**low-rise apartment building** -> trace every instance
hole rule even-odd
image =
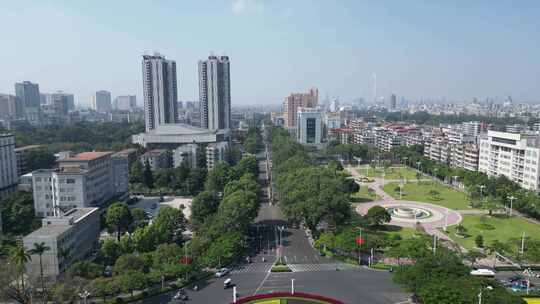
[[[78,208],[99,206],[115,196],[117,193],[114,187],[115,183],[114,170],[118,168],[113,165],[111,158],[112,152],[83,152],[70,157],[58,160],[58,169],[42,169],[34,171],[32,175],[32,182],[35,212],[39,216],[51,216],[57,214],[61,210],[68,210],[72,208]]]
[[[100,232],[100,217],[98,208],[76,208],[70,210],[63,214],[42,219],[42,227],[24,237],[23,242],[24,248],[27,250],[34,248],[34,244],[44,243],[49,249],[45,251],[41,258],[43,267],[44,277],[48,280],[55,280],[57,276],[66,270],[70,265],[76,261],[81,260],[90,255],[93,249],[97,248]],[[38,278],[40,275],[40,259],[38,255],[34,253],[26,266],[27,271],[30,278]]]
[[[172,167],[172,158],[171,151],[166,149],[155,149],[149,151],[145,153],[140,157],[140,161],[144,164],[147,162],[149,163],[151,170],[163,169],[167,169]]]

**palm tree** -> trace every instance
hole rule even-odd
[[[29,251],[29,253],[33,255],[35,254],[39,256],[40,270],[41,287],[42,287],[43,302],[45,303],[45,294],[44,280],[43,271],[42,256],[45,252],[46,251],[50,250],[50,247],[46,246],[44,242],[40,242],[42,243],[34,243],[34,248]]]
[[[30,261],[31,258],[29,253],[25,251],[24,247],[21,245],[19,245],[10,249],[8,260],[16,266],[19,272],[19,274],[21,282],[21,285],[23,292],[25,289],[24,275],[25,271],[25,264]]]

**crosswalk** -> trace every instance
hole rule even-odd
[[[359,266],[342,263],[309,263],[307,264],[288,264],[289,268],[294,272],[310,272],[331,271],[335,271],[336,269],[343,270],[349,270],[358,269]],[[271,270],[273,263],[253,263],[249,264],[238,265],[231,270],[231,274],[254,273],[263,273],[268,272]]]
[[[319,263],[317,264],[288,264],[289,268],[294,272],[309,272],[330,271],[334,271],[337,269],[341,270],[345,270],[358,269],[359,266],[341,263]]]
[[[231,274],[250,273],[254,273],[269,272],[273,264],[271,263],[252,263],[250,264],[245,264],[239,265],[235,267],[231,270]]]

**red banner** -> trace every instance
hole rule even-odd
[[[356,237],[356,244],[359,245],[363,245],[365,241],[364,238],[359,236],[360,237]]]

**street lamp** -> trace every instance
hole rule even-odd
[[[457,184],[457,179],[460,177],[458,176],[453,176],[454,182],[454,184]]]
[[[87,299],[89,295],[90,297],[90,293],[86,290],[83,291],[85,292],[79,293],[78,292],[79,298],[80,296],[83,300],[84,304],[87,304]]]
[[[417,164],[417,168],[420,172],[421,164],[422,164],[421,161],[419,161],[415,164]]]
[[[400,201],[402,198],[402,189],[404,185],[402,182],[399,184],[400,194]]]
[[[510,200],[510,207],[509,214],[510,218],[512,216],[513,202],[516,198],[514,196],[511,196],[507,198]]]
[[[485,185],[480,185],[478,186],[480,189],[481,200],[483,200],[483,190],[485,187]]]
[[[481,288],[479,293],[478,296],[478,304],[482,304],[482,295],[484,290],[492,290],[493,288],[494,287],[488,286],[484,288]]]

